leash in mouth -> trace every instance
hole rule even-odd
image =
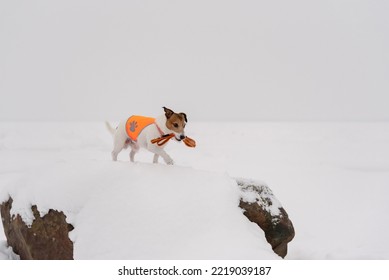
[[[161,146],[168,142],[170,139],[174,137],[174,134],[172,133],[170,134],[166,134],[161,136],[161,137],[153,139],[151,141],[152,144],[156,144],[159,146]],[[185,137],[183,140],[184,144],[189,147],[193,148],[196,147],[196,141],[188,137]]]

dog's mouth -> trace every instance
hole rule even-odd
[[[176,136],[178,135],[175,135],[175,139],[180,142],[181,141],[187,137],[183,135]]]

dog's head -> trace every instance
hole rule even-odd
[[[164,111],[165,111],[166,121],[166,126],[169,130],[173,132],[175,136],[175,139],[179,141],[180,141],[186,138],[184,130],[187,122],[187,117],[185,113],[176,113],[172,110],[165,107],[163,107]]]

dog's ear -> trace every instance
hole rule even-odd
[[[169,119],[174,113],[172,110],[165,107],[162,108],[164,109],[166,118]]]
[[[188,122],[186,114],[181,112],[181,113],[178,114],[180,115],[184,118],[185,122]]]

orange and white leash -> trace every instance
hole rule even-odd
[[[166,134],[161,136],[161,137],[153,139],[151,141],[152,144],[156,144],[159,146],[161,146],[168,142],[170,139],[174,137],[174,134],[172,133],[170,134]],[[189,147],[193,147],[192,148],[196,147],[196,141],[188,137],[185,137],[183,140],[184,144]]]

